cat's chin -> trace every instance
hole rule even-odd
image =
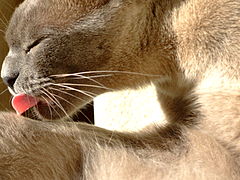
[[[43,121],[55,121],[59,120],[64,119],[64,116],[60,117],[62,116],[57,115],[57,113],[53,113],[48,110],[48,108],[46,104],[42,104],[40,102],[37,106],[32,108],[21,114],[22,116],[27,117],[34,120]]]
[[[39,102],[33,109],[34,113],[36,117],[34,118],[36,119],[44,121],[52,121],[56,120],[61,119],[64,117],[59,114],[58,116],[58,112],[56,112],[55,113],[54,108],[53,108],[47,104],[43,102]]]
[[[35,115],[34,119],[40,120],[43,121],[51,121],[66,120],[70,119],[70,117],[69,113],[65,110],[62,110],[65,108],[59,108],[58,106],[50,105],[44,102],[39,102],[33,109]]]

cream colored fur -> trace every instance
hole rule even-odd
[[[101,95],[94,99],[94,117],[95,125],[104,128],[111,130],[126,131],[138,131],[143,129],[147,126],[153,124],[158,125],[162,125],[166,123],[166,121],[157,98],[156,90],[154,85],[149,85],[149,86],[137,89],[138,90],[123,90],[119,92],[111,92]]]

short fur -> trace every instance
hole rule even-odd
[[[26,93],[46,101],[55,102],[48,109],[43,102],[34,110],[39,119],[48,120],[67,118],[97,95],[114,89],[135,88],[153,82],[157,87],[158,97],[169,124],[164,127],[149,127],[140,132],[132,133],[113,132],[89,125],[56,122],[39,122],[5,113],[1,115],[0,132],[0,175],[4,179],[130,179],[239,179],[240,174],[239,145],[239,92],[240,6],[240,2],[236,0],[98,0],[60,0],[27,0],[15,11],[5,37],[11,49],[4,63],[1,75],[3,79],[16,76],[15,82],[10,89],[12,93]]]

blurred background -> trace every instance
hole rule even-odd
[[[0,68],[1,66],[3,61],[8,51],[8,48],[6,43],[4,39],[4,34],[6,27],[13,12],[15,8],[19,5],[22,0],[0,0]],[[3,83],[1,79],[0,81],[0,110],[9,110],[13,109],[10,106],[10,95],[6,89],[6,87]]]

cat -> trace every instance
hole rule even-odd
[[[10,113],[2,113],[0,119],[0,178],[5,179],[163,179],[239,179],[239,108],[238,104],[239,62],[240,2],[235,0],[89,0],[25,0],[15,11],[6,33],[6,39],[10,50],[3,64],[1,76],[14,97],[13,104],[19,115],[32,107],[39,122]],[[58,121],[70,119],[77,109],[83,107],[98,95],[106,92],[139,87],[153,82],[157,88],[158,97],[168,122],[164,127],[155,125],[147,127],[141,132],[127,133],[106,130],[92,125]]]

